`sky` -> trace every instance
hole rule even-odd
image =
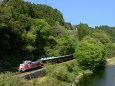
[[[115,0],[23,0],[26,1],[37,4],[46,4],[61,11],[61,12],[63,15],[65,22],[71,22],[71,24],[76,25],[74,24],[79,24],[80,22],[82,23],[86,23],[90,26],[93,27],[101,25],[115,26]]]

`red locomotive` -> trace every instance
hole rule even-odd
[[[38,60],[34,62],[30,61],[24,61],[21,65],[20,63],[19,70],[21,72],[23,72],[29,69],[35,68],[38,67],[42,67],[43,64],[41,60]]]

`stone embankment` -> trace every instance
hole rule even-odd
[[[37,71],[27,74],[23,75],[20,76],[24,79],[29,80],[30,80],[34,78],[38,78],[43,77],[47,74],[46,73],[45,69]]]

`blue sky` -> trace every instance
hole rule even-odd
[[[24,0],[32,3],[41,4],[46,4],[54,8],[56,8],[61,11],[66,22],[71,22],[73,24],[79,24],[80,22],[85,23],[86,23],[90,26],[93,27],[101,25],[104,25],[115,26],[115,0]]]

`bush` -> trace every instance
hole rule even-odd
[[[1,73],[0,76],[0,86],[25,86],[21,78],[15,76],[15,74],[8,72],[4,73]]]
[[[60,81],[55,78],[48,77],[45,81],[41,82],[38,86],[67,86],[69,85],[65,82]]]
[[[77,45],[76,50],[74,54],[74,55],[76,58],[79,65],[80,66],[84,68],[85,69],[92,69],[92,70],[103,67],[105,65],[106,61],[104,57],[105,53],[105,48],[103,44],[99,41],[96,39],[92,38],[89,36],[86,37]]]
[[[71,60],[73,61],[70,61],[66,63],[56,64],[52,65],[48,64],[45,65],[48,78],[49,77],[56,78],[57,80],[62,81],[68,83],[69,82],[73,82],[75,79],[76,75],[80,72],[81,72],[81,70],[78,66],[77,68],[76,60]]]
[[[108,43],[110,44],[106,45],[106,53],[105,57],[109,58],[114,57],[115,57],[115,43]]]
[[[69,81],[68,77],[69,73],[66,68],[65,66],[58,67],[57,65],[51,65],[47,66],[46,70],[49,77],[52,77],[57,79],[61,81]]]

